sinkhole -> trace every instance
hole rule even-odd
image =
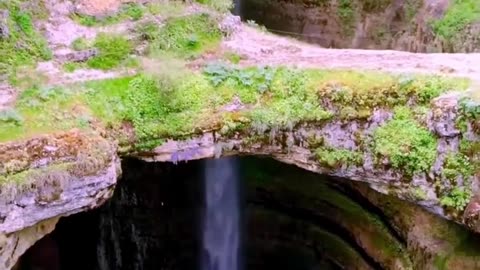
[[[405,223],[392,208],[405,210],[405,205],[397,204],[363,185],[346,179],[338,179],[316,174],[268,158],[256,157],[230,157],[218,159],[192,161],[175,165],[170,163],[149,163],[133,159],[122,160],[123,176],[119,181],[113,197],[102,206],[94,210],[62,218],[54,231],[36,243],[20,259],[16,270],[211,270],[254,270],[277,269],[289,270],[340,269],[401,269],[419,263],[431,263],[435,258],[424,249],[420,249],[409,237],[408,228],[402,230],[401,224]],[[477,239],[466,233],[466,238]],[[429,227],[422,234],[428,235]]]

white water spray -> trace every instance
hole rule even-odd
[[[238,174],[236,160],[232,158],[211,159],[205,162],[205,194],[206,208],[204,217],[203,238],[203,253],[202,270],[239,270],[240,219],[238,193]]]

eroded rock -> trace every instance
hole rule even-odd
[[[10,269],[21,254],[38,239],[52,230],[58,218],[97,207],[111,197],[118,177],[120,173],[119,159],[116,155],[116,147],[107,140],[95,133],[83,133],[75,130],[70,132],[41,136],[33,139],[12,143],[0,144],[0,177],[1,181],[0,212],[0,237],[4,234],[4,240],[0,244],[0,257],[1,269]],[[16,248],[11,247],[15,241],[22,245]],[[49,220],[54,220],[47,226],[42,223]]]

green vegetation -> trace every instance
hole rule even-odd
[[[426,200],[427,198],[427,194],[425,190],[424,190],[420,187],[411,187],[408,191],[410,196],[415,200]]]
[[[450,192],[445,195],[441,197],[440,202],[441,205],[445,207],[452,208],[456,210],[461,211],[466,207],[470,200],[473,195],[470,189],[469,188],[461,187],[454,187]]]
[[[355,7],[353,1],[349,0],[339,0],[338,5],[337,14],[340,19],[342,23],[343,30],[345,34],[349,35],[353,34],[356,17]]]
[[[82,25],[91,27],[96,26],[103,26],[108,25],[115,24],[128,19],[135,21],[141,19],[144,15],[145,11],[145,7],[137,3],[129,3],[122,5],[121,9],[115,14],[101,18],[96,18],[98,17],[82,14],[77,14],[79,13],[72,14],[72,18],[77,22]]]
[[[15,110],[7,111],[0,121],[0,142],[30,137],[36,134],[47,133],[76,127],[80,127],[79,122],[82,115],[87,115],[87,113],[78,111],[81,105],[77,95],[66,89],[53,87],[35,87],[22,92],[17,102]],[[76,111],[77,115],[71,114]],[[73,110],[77,107],[77,110]]]
[[[22,124],[23,120],[23,119],[19,113],[15,110],[14,109],[10,109],[8,110],[4,110],[0,111],[0,123],[8,124],[12,124],[16,126],[20,126]]]
[[[78,38],[74,40],[71,45],[72,49],[76,50],[74,51],[79,51],[89,49],[91,46],[88,41],[84,38]]]
[[[462,32],[468,25],[475,22],[480,21],[480,6],[477,0],[452,0],[451,4],[444,17],[437,21],[433,22],[432,26],[436,34],[450,41],[458,34]]]
[[[175,1],[155,0],[157,1],[152,1],[146,4],[147,11],[152,14],[154,15],[158,15],[162,17],[166,17],[177,16],[181,15],[184,11],[186,6],[185,4],[179,1]]]
[[[4,74],[14,82],[18,66],[35,64],[34,63],[39,60],[47,60],[51,58],[52,54],[47,45],[45,39],[35,30],[32,20],[33,12],[28,9],[21,9],[18,1],[4,1],[0,3],[0,9],[9,10],[9,15],[7,21],[7,25],[9,29],[9,37],[5,39],[0,39],[0,79]]]
[[[345,149],[338,149],[327,147],[320,147],[315,152],[318,162],[324,166],[336,169],[341,167],[345,165],[363,165],[363,156],[361,152],[354,151]]]
[[[99,50],[99,55],[92,58],[87,61],[87,65],[92,68],[105,70],[117,67],[121,65],[123,61],[127,59],[130,54],[132,50],[132,45],[128,40],[121,36],[112,35],[104,34],[99,34],[96,39],[93,46]]]
[[[65,72],[71,73],[80,68],[84,66],[82,63],[68,62],[66,63],[64,63],[62,67]]]
[[[221,33],[218,27],[218,23],[214,18],[207,14],[202,14],[198,15],[192,15],[174,18],[167,20],[166,25],[160,28],[157,23],[151,22],[141,25],[137,30],[145,40],[150,41],[150,51],[154,53],[158,51],[172,54],[178,57],[187,58],[198,56],[208,50],[214,49],[219,43],[221,39]]]
[[[467,156],[461,153],[450,153],[446,156],[442,172],[442,175],[447,179],[454,181],[457,177],[462,176],[464,181],[468,182],[468,178],[474,174],[474,168],[472,163]]]
[[[365,119],[370,116],[374,108],[383,108],[390,109],[396,106],[404,106],[409,100],[420,106],[428,106],[431,100],[452,89],[461,90],[466,89],[467,81],[460,80],[454,81],[439,77],[427,77],[419,76],[415,77],[401,76],[385,76],[381,73],[369,72],[346,72],[337,73],[319,73],[311,75],[313,76],[323,76],[322,84],[319,84],[319,96],[323,99],[328,100],[337,107],[341,118],[346,120],[357,119]]]
[[[376,129],[373,135],[373,142],[372,149],[374,154],[376,154],[378,159],[387,158],[395,169],[402,170],[407,176],[411,176],[416,173],[423,172],[428,172],[432,166],[436,157],[437,141],[433,134],[414,120],[412,114],[408,108],[404,107],[396,107],[394,113],[394,118],[382,126]]]
[[[220,12],[224,13],[229,11],[233,6],[233,1],[231,0],[195,0],[196,2],[204,4]]]
[[[233,64],[237,64],[242,60],[242,56],[233,52],[226,52],[225,54],[224,52],[223,58],[227,60],[231,63]]]

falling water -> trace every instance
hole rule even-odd
[[[233,14],[239,16],[241,15],[242,3],[242,1],[240,0],[234,0],[234,7],[232,11]]]
[[[217,159],[207,160],[205,166],[205,194],[206,208],[204,217],[203,238],[203,249],[204,254],[202,264],[202,270],[239,270],[239,250],[240,230],[239,226],[240,222],[238,191],[238,174],[236,160],[232,158]]]

